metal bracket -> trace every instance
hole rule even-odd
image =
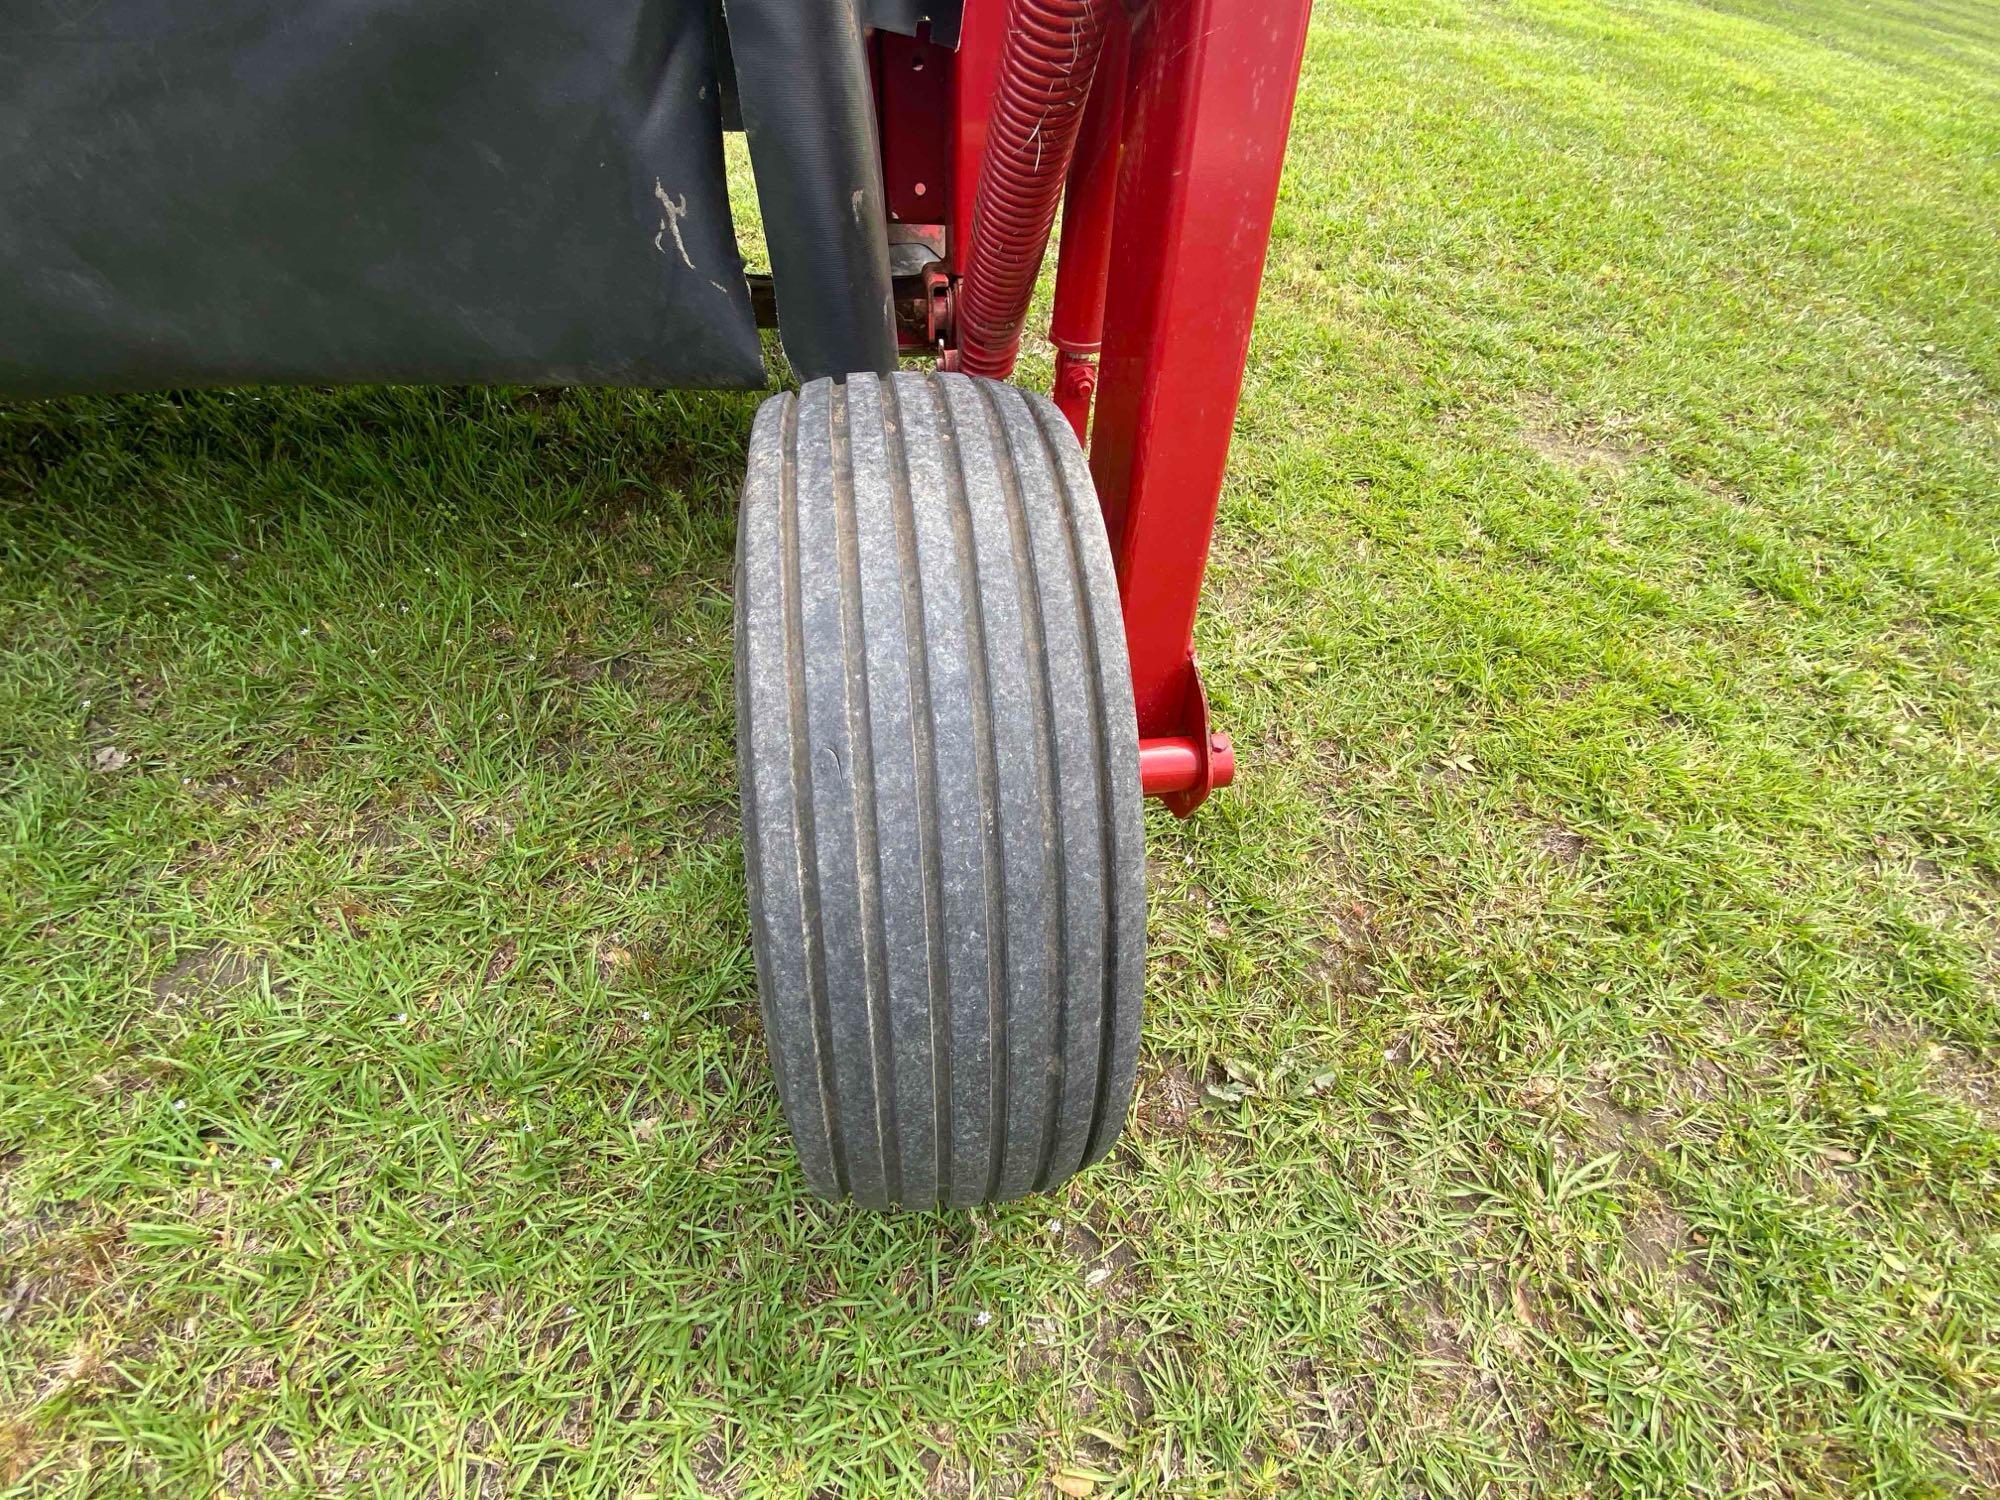
[[[862,25],[917,38],[928,28],[927,40],[946,47],[958,47],[962,20],[963,0],[862,0],[860,9]]]
[[[1161,797],[1177,818],[1190,816],[1214,789],[1232,784],[1234,777],[1234,753],[1229,737],[1212,729],[1204,683],[1192,658],[1187,663],[1187,687],[1182,716],[1183,732],[1172,736],[1144,739],[1140,741],[1140,769],[1142,789],[1146,795]]]

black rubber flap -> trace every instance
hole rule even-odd
[[[771,260],[783,350],[801,380],[895,369],[897,345],[888,260],[885,199],[865,44],[854,0],[723,0],[741,110],[757,184],[763,226]]]
[[[34,394],[244,382],[415,381],[757,386],[765,376],[727,208],[708,0],[509,0],[346,0],[338,6],[271,0],[12,0],[0,14],[0,392]]]

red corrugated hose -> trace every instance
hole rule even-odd
[[[1030,300],[1047,245],[1114,0],[1013,0],[974,203],[970,250],[956,304],[960,369],[972,374],[1004,379],[1013,369]]]

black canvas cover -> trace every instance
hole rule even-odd
[[[0,0],[0,392],[30,395],[223,383],[367,380],[749,386],[765,379],[724,186],[709,0]]]

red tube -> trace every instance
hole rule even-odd
[[[1128,35],[1123,19],[1115,9],[1108,25],[1095,76],[1077,136],[1062,203],[1062,228],[1049,339],[1057,350],[1053,398],[1082,444],[1086,441],[1102,336],[1110,264],[1115,192],[1122,131]]]
[[[1014,366],[1025,318],[1048,241],[1110,13],[1117,0],[1012,0],[974,205],[970,248],[956,306],[960,369],[972,374],[1004,379]]]
[[[1147,796],[1166,797],[1200,790],[1202,797],[1214,788],[1231,785],[1234,774],[1233,747],[1226,735],[1212,734],[1206,765],[1197,741],[1188,737],[1144,739],[1140,741],[1139,757],[1142,792]]]
[[[1051,341],[1060,351],[1095,356],[1101,345],[1111,249],[1114,201],[1123,124],[1128,29],[1114,9],[1102,46],[1091,91],[1078,129],[1062,203],[1062,230],[1050,335]]]

